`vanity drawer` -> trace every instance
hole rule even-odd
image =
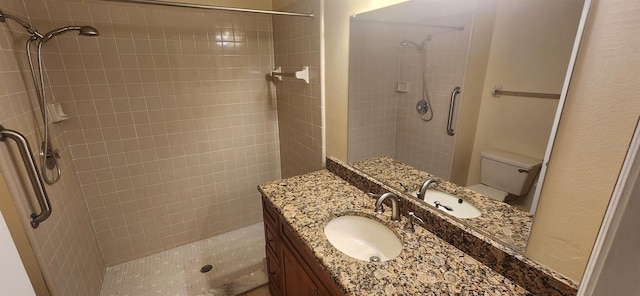
[[[263,211],[265,223],[267,221],[271,222],[271,224],[275,226],[278,225],[279,217],[278,219],[278,214],[275,208],[263,197],[262,203],[263,205]]]
[[[279,260],[275,258],[274,253],[267,249],[267,271],[269,282],[269,288],[271,296],[278,296],[283,295],[282,290],[283,279],[282,270],[279,264]]]
[[[276,227],[272,223],[269,219],[265,213],[264,221],[265,231],[265,243],[267,251],[271,251],[275,256],[276,259],[280,257],[279,240],[278,232]]]

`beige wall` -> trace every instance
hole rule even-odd
[[[480,183],[480,154],[483,150],[498,149],[543,160],[557,107],[558,100],[509,96],[494,97],[490,94],[496,84],[501,84],[507,90],[560,94],[569,61],[582,6],[583,0],[563,1],[548,0],[542,1],[518,0],[498,1],[490,51],[483,88],[475,138],[466,185]]]
[[[482,5],[478,5],[474,18],[469,51],[471,53],[468,57],[466,73],[461,98],[464,98],[460,102],[456,125],[456,131],[454,149],[453,153],[454,157],[451,172],[451,181],[456,184],[467,184],[467,180],[472,153],[484,84],[487,65],[489,57],[496,11],[497,0],[483,0]]]
[[[30,242],[45,279],[53,295],[98,295],[105,271],[105,267],[91,222],[90,215],[83,197],[77,172],[64,131],[59,125],[53,125],[51,131],[54,145],[59,149],[62,157],[60,161],[63,176],[59,183],[46,187],[52,206],[52,215],[36,229],[31,228],[28,218],[32,212],[39,212],[32,187],[28,180],[25,169],[16,146],[11,140],[0,143],[0,167],[16,207],[25,232]],[[24,46],[28,36],[18,24],[9,20],[0,24],[0,54],[1,58],[0,73],[0,123],[6,128],[15,130],[25,135],[34,150],[38,148],[42,140],[40,113],[30,77]],[[26,20],[29,16],[35,26],[48,31],[53,25],[48,21],[44,23],[33,20],[51,13],[64,11],[55,7],[49,12],[41,1],[0,0],[0,6],[4,12],[16,15]],[[48,43],[44,50],[49,58],[51,52],[56,52],[58,46]],[[58,45],[77,44],[77,38],[72,36]]]
[[[349,30],[350,15],[356,14],[403,2],[407,0],[353,0],[349,1],[335,0],[324,0],[324,6],[325,61],[325,98],[326,118],[326,154],[347,162],[347,142],[348,126],[347,122],[348,102]]]
[[[297,1],[285,0],[276,0],[273,5],[277,10],[308,12],[314,13],[317,17],[311,18],[284,16],[273,16],[275,60],[275,66],[281,66],[284,72],[293,72],[301,70],[304,66],[308,66],[310,79],[309,85],[302,80],[289,77],[284,77],[282,81],[276,81],[270,85],[276,88],[277,96],[278,122],[282,178],[285,178],[314,171],[322,168],[324,163],[322,134],[323,130],[322,115],[320,61],[320,42],[321,16],[319,16],[319,0],[301,0]]]
[[[640,136],[640,125],[636,126],[634,143],[629,154],[627,154],[626,165],[622,173],[624,177],[618,185],[614,194],[617,198],[615,208],[608,209],[607,215],[600,231],[606,231],[606,235],[598,238],[600,245],[598,246],[597,254],[591,253],[596,256],[590,260],[587,272],[592,272],[582,279],[587,281],[580,287],[586,291],[586,295],[634,295],[640,288],[640,283],[637,279],[637,275],[640,270],[640,256],[636,256],[640,242],[640,238],[637,234],[637,228],[640,223],[640,199],[636,197],[640,196],[640,153],[638,153]],[[615,210],[612,218],[611,210]]]
[[[640,8],[635,0],[617,0],[613,1],[594,1],[564,109],[532,230],[526,255],[579,282],[583,273],[614,187],[637,121],[640,114],[640,86],[637,82],[637,74],[640,67],[639,45],[630,36],[636,34],[640,20]]]
[[[51,295],[47,287],[32,246],[26,234],[24,225],[25,216],[17,211],[12,197],[6,184],[4,177],[0,174],[0,253],[3,257],[3,263],[0,272],[0,284],[3,288],[3,292],[12,295],[33,295],[46,296]],[[21,291],[18,290],[24,288],[26,289]],[[6,286],[8,290],[4,290]]]

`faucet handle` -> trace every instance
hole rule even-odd
[[[411,212],[408,212],[409,219],[405,225],[404,230],[409,233],[414,233],[415,231],[414,225],[414,221],[418,221],[419,223],[423,225],[425,224],[423,220],[421,218],[417,217],[413,211],[409,211]]]
[[[399,182],[399,185],[403,188],[405,192],[408,192],[409,191],[409,187],[404,183],[403,182]]]

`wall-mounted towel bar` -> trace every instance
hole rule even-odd
[[[283,73],[281,67],[279,66],[274,70],[270,71],[269,75],[273,80],[273,78],[277,79],[281,81],[283,76],[292,77],[303,80],[308,84],[309,84],[309,67],[305,65],[301,71],[297,71],[293,73]]]
[[[51,207],[47,193],[35,163],[31,149],[25,137],[21,134],[15,131],[7,129],[0,125],[0,141],[4,141],[9,138],[15,141],[18,145],[19,150],[27,171],[28,176],[35,192],[37,200],[41,209],[40,214],[32,213],[30,217],[30,221],[32,228],[37,228],[39,224],[48,218],[51,213]]]
[[[542,93],[528,92],[510,91],[502,90],[502,85],[496,85],[493,90],[491,94],[495,97],[498,97],[502,95],[508,96],[531,97],[549,99],[560,99],[560,94]]]

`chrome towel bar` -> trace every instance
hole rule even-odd
[[[560,94],[542,93],[528,92],[510,91],[502,90],[502,85],[496,85],[493,90],[491,94],[495,97],[499,97],[501,95],[511,96],[526,97],[531,97],[549,99],[560,99]]]
[[[41,210],[39,214],[33,213],[30,216],[30,222],[33,229],[37,228],[41,222],[45,221],[51,214],[51,207],[47,193],[38,170],[34,162],[32,151],[26,138],[21,134],[15,131],[6,129],[0,124],[0,141],[6,141],[7,138],[14,140],[17,144],[23,161],[25,165],[30,180],[33,187]]]
[[[294,72],[288,73],[283,73],[281,68],[279,65],[275,70],[271,70],[269,73],[269,77],[270,75],[272,81],[274,81],[274,79],[282,80],[282,77],[294,77],[297,79],[304,80],[308,85],[309,83],[309,68],[308,66],[304,66],[302,70]]]

